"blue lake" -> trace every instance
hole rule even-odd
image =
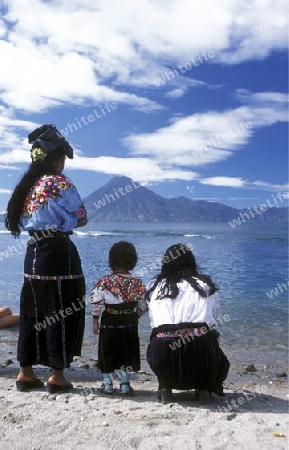
[[[76,231],[72,237],[79,251],[82,261],[88,296],[97,278],[110,271],[108,264],[108,252],[112,244],[120,240],[128,240],[137,247],[139,261],[134,271],[146,284],[159,270],[163,253],[168,246],[182,242],[190,246],[203,273],[209,274],[219,287],[221,314],[218,324],[221,335],[221,345],[234,361],[254,362],[255,357],[260,365],[271,360],[279,364],[286,363],[288,346],[288,226],[284,224],[264,224],[244,223],[233,228],[227,223],[200,223],[196,224],[180,223],[155,224],[147,223],[94,223]],[[23,263],[26,242],[29,238],[24,234],[16,240],[5,230],[4,224],[0,224],[0,303],[10,306],[14,313],[19,311],[19,296],[23,279]],[[150,331],[148,314],[140,319],[140,333],[143,351],[148,342]],[[92,334],[90,308],[87,306],[87,315],[85,337],[87,343],[95,343],[96,338]]]

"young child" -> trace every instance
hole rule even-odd
[[[135,267],[138,257],[134,245],[125,241],[121,241],[114,244],[109,251],[109,263],[112,273],[104,276],[97,281],[91,293],[91,299],[93,319],[93,334],[99,334],[98,357],[97,367],[101,370],[103,377],[102,393],[113,394],[113,379],[111,373],[116,370],[120,370],[120,393],[124,395],[133,395],[133,391],[129,381],[129,372],[135,372],[140,370],[140,351],[138,331],[138,319],[147,309],[145,298],[145,287],[141,280],[131,275],[129,271]],[[101,323],[99,328],[99,318],[101,314]]]

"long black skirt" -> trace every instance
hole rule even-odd
[[[60,370],[68,367],[72,361],[74,356],[81,354],[85,320],[85,282],[82,271],[80,259],[75,244],[67,237],[54,236],[42,239],[32,245],[28,243],[24,264],[24,282],[21,293],[20,302],[20,324],[17,357],[21,367],[37,364],[45,365]]]
[[[222,383],[226,379],[229,369],[230,364],[220,347],[216,332],[210,331],[197,337],[175,338],[177,337],[157,337],[156,333],[152,333],[149,345],[147,349],[147,360],[151,368],[158,378],[160,388],[167,388],[180,390],[197,389],[206,389],[218,392],[222,390]]]
[[[98,352],[98,361],[97,366],[101,371],[103,373],[110,373],[116,370],[132,371],[135,372],[140,370],[140,348],[138,332],[138,316],[135,312],[126,315],[124,314],[116,315],[108,313],[104,311],[101,317],[101,321],[99,337]]]

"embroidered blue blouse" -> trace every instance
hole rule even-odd
[[[20,223],[22,229],[27,230],[44,230],[53,226],[57,227],[59,231],[64,232],[70,231],[76,227],[78,220],[86,217],[86,211],[79,194],[76,188],[68,177],[62,174],[60,175],[45,175],[38,179],[28,193],[24,205]]]

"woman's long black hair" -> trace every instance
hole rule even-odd
[[[23,176],[15,188],[8,203],[5,215],[5,225],[14,237],[19,237],[21,231],[20,224],[20,220],[25,200],[28,193],[37,179],[44,175],[50,175],[57,174],[56,166],[55,163],[65,156],[65,152],[60,148],[59,148],[48,153],[43,161],[36,161],[31,163],[27,172]]]
[[[178,296],[179,290],[177,283],[181,280],[185,280],[203,297],[214,294],[218,289],[211,279],[208,275],[201,274],[198,270],[195,258],[190,248],[182,244],[176,244],[169,247],[166,251],[162,259],[162,266],[160,274],[156,278],[155,282],[151,288],[147,292],[147,297],[149,300],[149,295],[156,287],[161,280],[165,280],[164,281],[158,294],[157,299],[170,298],[174,299]],[[198,284],[197,280],[201,280],[209,286],[209,293]]]

